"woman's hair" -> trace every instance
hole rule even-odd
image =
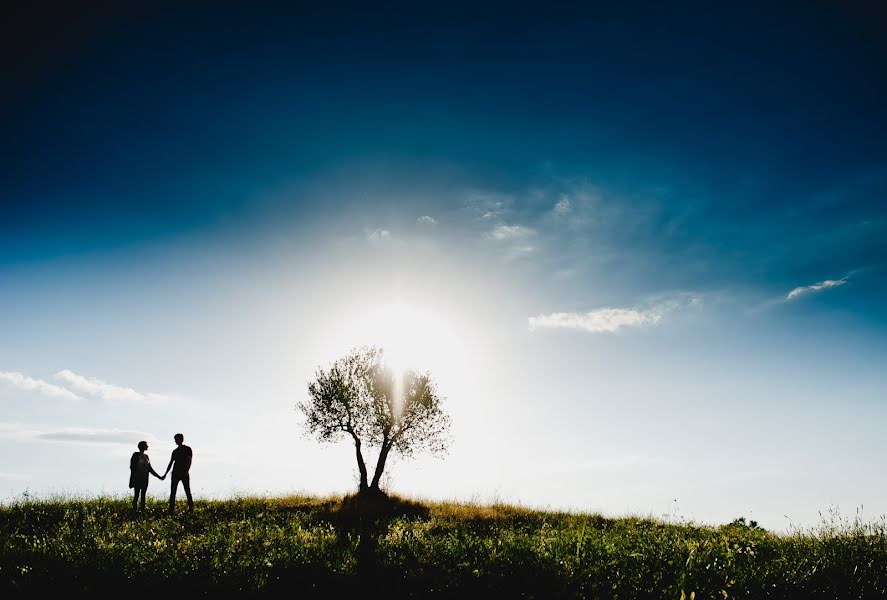
[[[143,450],[147,448],[148,446],[147,442],[143,440],[138,442],[138,448],[141,450]]]

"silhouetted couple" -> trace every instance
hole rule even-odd
[[[138,446],[139,452],[133,453],[130,463],[131,474],[128,486],[134,490],[132,505],[133,509],[145,510],[145,496],[148,488],[149,474],[153,474],[157,478],[163,480],[172,468],[171,487],[168,512],[174,513],[178,485],[180,481],[187,497],[188,511],[193,510],[193,501],[190,486],[190,477],[189,473],[193,456],[192,448],[183,444],[184,438],[183,434],[178,433],[173,437],[177,446],[172,452],[171,458],[165,473],[161,477],[151,466],[149,457],[146,453],[148,446],[147,441],[139,441]]]

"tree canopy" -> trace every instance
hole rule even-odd
[[[450,419],[441,406],[442,400],[429,374],[409,370],[398,372],[385,362],[384,350],[376,347],[362,347],[337,360],[326,369],[319,368],[308,386],[308,399],[296,405],[306,418],[307,433],[323,442],[334,442],[350,438],[354,444],[360,480],[359,490],[379,490],[379,484],[388,457],[391,452],[408,458],[420,451],[438,455],[445,453],[448,446]],[[363,452],[367,447],[379,450],[373,480],[369,480]]]

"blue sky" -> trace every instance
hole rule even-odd
[[[874,475],[887,453],[876,426],[887,414],[887,202],[887,87],[881,74],[887,38],[874,9],[859,5],[788,4],[574,7],[517,3],[466,6],[232,6],[72,9],[13,15],[4,43],[5,96],[0,121],[0,322],[1,486],[6,497],[24,492],[119,493],[124,461],[139,439],[149,439],[153,461],[164,465],[177,430],[194,444],[197,494],[328,492],[349,489],[353,471],[348,447],[323,447],[301,437],[296,411],[313,371],[359,343],[396,343],[438,377],[457,427],[450,458],[391,465],[391,487],[417,496],[490,499],[612,513],[675,514],[717,523],[747,514],[774,528],[814,522],[823,506],[884,514],[887,489]]]

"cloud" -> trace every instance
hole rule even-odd
[[[403,248],[406,244],[404,240],[394,236],[390,230],[382,228],[365,229],[364,234],[366,242],[375,247],[380,248]]]
[[[370,230],[366,230],[365,234],[368,241],[375,244],[382,243],[391,239],[391,235],[389,230],[379,228],[379,229]]]
[[[826,280],[812,285],[797,287],[791,290],[786,296],[786,300],[791,300],[805,294],[812,293],[843,285],[847,282],[848,277],[844,277],[837,280]]]
[[[55,377],[65,382],[75,390],[93,396],[112,401],[127,401],[134,402],[166,399],[164,395],[150,393],[148,394],[141,393],[131,388],[116,385],[94,378],[86,377],[66,369],[56,373]]]
[[[504,253],[504,257],[506,261],[515,261],[529,256],[533,254],[538,250],[534,245],[517,244],[509,247]]]
[[[489,237],[496,240],[511,240],[529,237],[536,233],[533,229],[520,225],[507,225],[501,224],[493,228],[489,233]]]
[[[0,379],[7,381],[19,389],[27,391],[36,391],[51,397],[69,400],[82,400],[81,397],[67,389],[39,379],[34,379],[19,372],[0,372]]]
[[[39,428],[27,427],[17,422],[0,422],[0,438],[34,442],[109,444],[130,445],[134,447],[138,441],[145,440],[152,444],[158,443],[158,438],[154,435],[145,431],[131,430],[71,427],[54,430],[47,430]]]
[[[528,318],[528,329],[532,331],[544,328],[574,329],[596,333],[605,332],[613,332],[624,327],[646,327],[658,324],[666,314],[681,310],[699,310],[703,305],[702,299],[692,292],[673,292],[650,297],[646,302],[647,308],[602,308],[583,313],[573,312],[556,312]]]
[[[562,196],[556,203],[553,208],[553,210],[556,215],[563,216],[569,213],[572,208],[570,200],[567,196]]]
[[[472,192],[468,197],[466,201],[466,207],[474,217],[487,221],[500,218],[507,209],[506,207],[512,203],[513,199],[509,195],[486,192]]]
[[[613,332],[623,327],[640,327],[654,325],[662,318],[662,313],[658,309],[640,310],[624,308],[603,308],[584,313],[560,312],[540,315],[528,318],[528,326],[531,331],[542,328],[555,328],[574,329],[592,332]]]
[[[141,440],[157,441],[156,436],[142,431],[113,429],[85,428],[65,428],[57,430],[42,430],[34,428],[28,428],[17,422],[0,422],[0,438],[24,441],[61,442],[70,443],[106,443],[134,445]]]
[[[139,440],[154,439],[154,436],[144,432],[128,430],[105,429],[66,428],[58,431],[42,432],[32,432],[29,437],[34,440],[54,442],[71,443],[117,444],[135,445]]]
[[[421,216],[417,219],[417,223],[422,225],[435,226],[438,224],[438,221],[431,216],[425,215],[426,216]]]

